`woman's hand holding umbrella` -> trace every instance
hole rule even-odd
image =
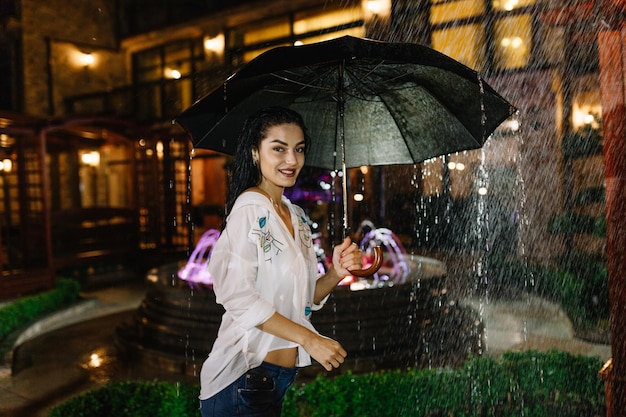
[[[361,269],[363,256],[356,243],[351,243],[350,239],[346,237],[342,243],[334,248],[332,260],[333,266],[338,274],[342,279],[350,275],[361,277],[365,277],[373,275],[380,267],[382,263],[382,251],[380,247],[375,247],[372,249],[373,261],[366,269]]]

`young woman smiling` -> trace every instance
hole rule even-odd
[[[248,118],[240,135],[226,205],[226,223],[212,251],[209,267],[217,300],[225,309],[217,339],[202,368],[200,378],[201,386],[200,399],[202,416],[280,416],[284,394],[295,379],[298,367],[310,365],[312,357],[329,371],[340,366],[347,354],[338,342],[319,334],[310,323],[311,312],[321,308],[326,298],[341,280],[362,266],[362,253],[348,238],[333,249],[332,265],[326,274],[320,276],[307,217],[303,210],[289,201],[283,194],[284,189],[294,185],[303,166],[309,140],[301,116],[292,110],[269,106]]]

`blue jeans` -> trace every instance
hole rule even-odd
[[[205,400],[200,400],[201,417],[280,417],[284,398],[287,390],[295,380],[297,372],[297,368],[287,368],[264,362],[258,367],[250,370],[217,394]]]

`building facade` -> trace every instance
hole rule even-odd
[[[129,220],[138,252],[164,250],[181,254],[193,240],[193,227],[219,227],[219,214],[224,202],[228,158],[200,149],[192,150],[184,131],[170,121],[256,55],[275,46],[304,44],[345,35],[429,45],[480,72],[486,81],[519,109],[519,115],[496,131],[482,151],[451,155],[413,167],[385,167],[357,170],[350,176],[355,186],[365,183],[363,201],[350,203],[356,220],[371,219],[398,232],[412,248],[459,250],[469,240],[466,231],[451,232],[433,221],[451,207],[464,214],[479,193],[487,192],[489,206],[507,226],[498,233],[518,236],[510,247],[516,253],[546,262],[568,250],[605,251],[602,234],[558,227],[574,217],[600,222],[604,215],[600,93],[594,2],[573,0],[348,0],[194,1],[103,0],[98,2],[70,1],[3,0],[0,15],[3,31],[0,40],[3,71],[0,132],[2,159],[13,167],[4,174],[2,254],[6,277],[33,264],[24,260],[24,225],[31,221],[33,231],[43,224],[41,240],[48,254],[38,261],[54,277],[62,265],[54,261],[67,251],[66,258],[89,257],[79,248],[63,248],[68,231],[59,226],[72,210],[84,217],[77,229],[100,214],[108,221]],[[24,192],[36,176],[38,209],[30,214],[31,197]],[[400,208],[410,210],[406,226],[391,215]],[[441,237],[424,242],[425,229],[439,229]],[[26,292],[32,285],[16,285],[13,277],[11,287]],[[21,148],[19,143],[32,143],[30,150]],[[470,221],[466,218],[458,225],[462,230]],[[35,160],[29,169],[23,158]],[[101,242],[102,247],[117,243]]]

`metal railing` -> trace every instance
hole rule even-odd
[[[223,78],[218,75],[219,71],[211,70],[197,73],[177,79],[164,79],[153,82],[124,86],[110,90],[65,97],[64,102],[66,114],[88,114],[111,115],[129,118],[141,123],[152,123],[171,119],[181,113],[198,99],[211,91],[221,83]]]

